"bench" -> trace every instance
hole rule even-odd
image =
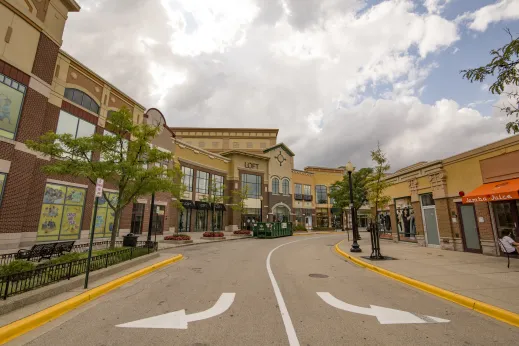
[[[67,241],[63,242],[59,242],[40,244],[36,244],[30,249],[20,249],[15,255],[15,259],[20,259],[29,260],[38,259],[38,263],[43,259],[50,259],[54,256],[60,256],[66,252],[70,252],[73,248],[75,241]]]

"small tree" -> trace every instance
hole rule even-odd
[[[233,190],[232,192],[233,202],[234,202],[231,208],[234,211],[240,213],[241,218],[246,209],[246,205],[245,202],[248,197],[249,193],[249,188],[247,184],[245,184],[238,190]],[[240,222],[240,229],[241,227],[241,220]]]
[[[368,202],[368,190],[367,185],[370,174],[372,174],[372,168],[362,168],[357,171],[352,172],[353,203],[355,211],[357,211]],[[349,178],[347,173],[340,182],[339,180],[330,186],[330,198],[334,200],[333,207],[338,208],[342,211],[350,205],[349,184]]]
[[[371,234],[372,252],[370,256],[372,258],[381,259],[385,258],[380,254],[380,246],[378,224],[376,221],[378,218],[378,209],[387,205],[391,201],[390,197],[384,194],[385,190],[391,185],[385,178],[390,168],[390,166],[384,153],[381,149],[378,143],[377,149],[371,152],[372,161],[376,164],[368,179],[367,185],[368,189],[368,200],[371,206],[374,206],[375,210],[375,221],[372,225],[371,230]]]
[[[221,204],[226,202],[229,198],[228,196],[224,196],[225,187],[224,184],[219,185],[213,177],[211,182],[211,186],[210,193],[202,198],[202,201],[209,203],[212,207],[212,231],[215,232],[215,208],[216,204]]]
[[[491,50],[490,55],[494,57],[487,65],[476,68],[461,71],[463,77],[471,82],[483,82],[489,76],[493,76],[497,73],[497,80],[490,86],[489,90],[492,94],[505,95],[509,98],[509,105],[498,107],[508,116],[516,115],[516,120],[506,123],[506,129],[509,134],[513,131],[514,134],[519,132],[519,91],[515,88],[511,89],[506,86],[519,87],[519,72],[516,67],[519,63],[519,38],[514,38],[509,29],[505,29],[510,37],[510,42],[506,44],[502,47],[497,49]]]
[[[48,174],[63,175],[86,178],[94,185],[99,177],[104,179],[105,183],[115,187],[118,191],[118,198],[110,199],[104,191],[104,198],[114,213],[114,223],[111,238],[110,247],[114,249],[119,227],[121,213],[125,207],[139,197],[160,191],[169,192],[178,200],[180,199],[182,173],[178,165],[168,168],[173,161],[173,155],[150,146],[150,142],[161,132],[161,125],[153,126],[142,124],[134,124],[132,115],[126,107],[110,114],[111,135],[95,134],[89,137],[74,138],[71,134],[57,134],[50,131],[35,141],[30,140],[25,143],[29,148],[52,157],[51,162],[43,167],[43,171]]]

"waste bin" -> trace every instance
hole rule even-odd
[[[137,242],[138,236],[131,233],[127,234],[128,235],[123,236],[123,246],[126,247],[135,247],[137,246]]]

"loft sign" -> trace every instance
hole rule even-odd
[[[245,162],[244,164],[245,168],[258,169],[259,169],[259,164],[250,162]]]

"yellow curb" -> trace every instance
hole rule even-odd
[[[0,345],[4,344],[25,333],[55,319],[64,314],[96,298],[137,278],[152,272],[163,267],[183,259],[183,255],[179,255],[139,270],[90,290],[41,311],[0,328]]]
[[[352,256],[341,250],[339,246],[343,241],[341,241],[335,245],[336,252],[358,265],[364,267],[380,274],[414,287],[426,292],[468,308],[514,326],[519,327],[519,315],[510,311],[458,294],[405,276],[401,275],[371,264]]]

